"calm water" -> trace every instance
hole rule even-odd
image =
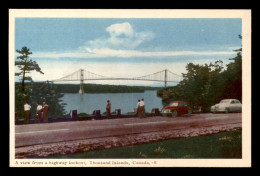
[[[64,107],[68,114],[71,110],[77,110],[79,114],[83,112],[88,114],[92,114],[93,110],[101,110],[101,113],[105,112],[106,104],[107,104],[107,100],[110,100],[111,104],[111,112],[112,112],[116,109],[121,109],[121,113],[133,112],[136,107],[138,99],[140,99],[144,98],[145,102],[146,112],[151,112],[152,108],[157,108],[161,109],[163,107],[162,105],[161,98],[157,97],[156,93],[158,92],[156,91],[146,91],[143,93],[102,93],[96,94],[90,93],[92,94],[84,93],[86,94],[68,93],[64,94],[64,97],[60,99],[65,103],[67,103],[68,104]]]

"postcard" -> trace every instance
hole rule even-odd
[[[41,9],[9,9],[9,54],[10,120],[10,167],[251,167],[251,78],[251,46],[251,10],[221,10],[215,9],[205,10],[192,9],[186,10],[168,9]]]

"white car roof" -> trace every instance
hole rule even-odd
[[[235,100],[240,101],[236,99],[222,99],[225,100],[230,101]],[[222,100],[221,99],[221,101],[222,101]]]

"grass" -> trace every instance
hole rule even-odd
[[[203,136],[183,138],[175,139],[164,141],[140,145],[120,147],[108,149],[102,149],[94,151],[90,151],[85,153],[72,154],[66,155],[60,155],[50,156],[47,158],[93,158],[91,159],[97,158],[101,159],[110,158],[167,158],[183,159],[188,158],[195,158],[199,159],[206,158],[242,158],[242,146],[241,131],[229,131],[231,132],[226,132],[215,134],[208,136]]]

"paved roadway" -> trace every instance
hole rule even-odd
[[[136,118],[113,119],[101,120],[79,121],[66,122],[52,123],[40,124],[18,125],[15,126],[15,147],[19,147],[39,144],[43,144],[56,142],[69,141],[102,137],[123,135],[130,134],[139,133],[143,133],[166,130],[171,130],[185,128],[198,127],[211,126],[223,124],[236,123],[242,123],[242,113],[218,114],[212,114],[193,114],[189,117],[184,116],[175,118],[161,117],[150,117],[142,119]]]

